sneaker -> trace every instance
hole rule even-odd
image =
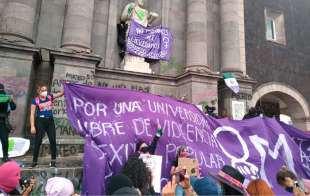
[[[33,162],[29,168],[31,169],[37,167],[38,163],[37,165],[37,162]]]
[[[51,161],[50,166],[50,168],[56,168],[56,161]]]

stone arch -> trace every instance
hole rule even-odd
[[[250,103],[251,106],[255,106],[259,100],[266,99],[277,101],[281,105],[285,108],[282,110],[283,113],[291,116],[294,124],[297,127],[304,130],[310,130],[310,110],[309,105],[307,101],[302,94],[298,92],[295,88],[285,84],[277,82],[271,82],[260,85],[253,94],[252,99]]]

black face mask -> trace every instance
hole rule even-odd
[[[148,153],[149,151],[149,147],[145,146],[147,147],[142,147],[140,150],[140,152],[144,153]]]
[[[285,190],[290,193],[293,193],[293,187],[286,187]]]

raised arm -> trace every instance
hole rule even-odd
[[[151,25],[151,23],[155,21],[159,16],[158,14],[154,12],[150,12],[148,16],[148,24]]]
[[[61,90],[60,92],[53,94],[53,98],[55,99],[63,96],[64,94],[64,90]]]
[[[31,130],[31,134],[35,134],[36,133],[35,122],[35,115],[36,105],[31,104],[30,119]]]

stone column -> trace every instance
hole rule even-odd
[[[245,45],[244,22],[244,0],[220,0],[221,20],[221,68],[222,72],[233,72],[239,75],[246,75],[245,54]]]
[[[209,67],[207,64],[207,11],[206,0],[187,0],[187,33],[186,64],[186,70],[203,71],[209,71]]]
[[[2,37],[11,40],[34,43],[33,35],[34,31],[35,13],[36,15],[37,0],[10,0],[6,2],[1,0],[2,12],[0,26],[0,37]]]
[[[117,17],[118,1],[112,0],[109,1],[108,13],[108,17],[106,43],[106,50],[104,58],[105,66],[107,68],[117,68],[118,60],[118,55],[117,36],[117,24],[119,19]]]
[[[7,2],[7,0],[0,0],[0,17],[1,15],[1,14]]]
[[[67,8],[63,32],[62,47],[76,50],[81,51],[91,52],[91,39],[92,25],[94,6],[94,0],[67,0]]]

